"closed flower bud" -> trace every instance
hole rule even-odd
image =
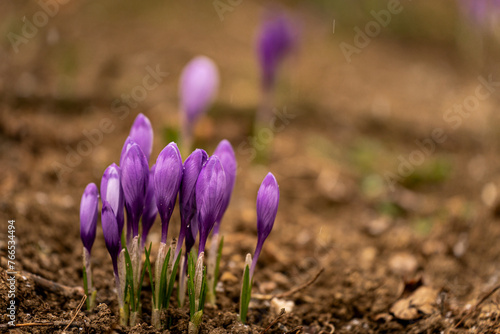
[[[272,230],[277,213],[280,193],[278,184],[273,174],[269,172],[261,184],[257,196],[257,227],[258,239],[256,248],[253,259],[250,273],[252,278],[254,270],[264,242]]]
[[[119,229],[118,223],[114,212],[110,204],[106,200],[102,200],[103,204],[101,214],[101,220],[103,232],[104,237],[106,246],[110,255],[112,259],[115,275],[118,275],[118,271],[117,262],[121,249],[121,235]]]
[[[129,135],[135,143],[136,143],[140,146],[148,161],[150,157],[152,151],[153,139],[153,132],[151,124],[149,119],[141,113],[136,117],[136,118],[133,124]]]
[[[159,155],[156,162],[156,167],[154,175],[154,188],[156,203],[162,224],[162,231],[161,242],[166,243],[169,222],[174,208],[182,177],[183,170],[182,165],[182,159],[178,148],[176,144],[172,142],[165,147]]]
[[[90,253],[96,236],[96,232],[98,209],[98,191],[97,186],[93,183],[89,183],[86,187],[82,196],[80,207],[80,233],[82,242],[84,246],[90,255]]]
[[[145,199],[149,178],[149,167],[145,156],[140,147],[136,143],[132,143],[126,152],[123,158],[122,169],[122,185],[126,209],[127,211],[127,224],[130,224],[133,238],[139,234],[139,222],[143,212]],[[129,234],[128,239],[131,239]]]
[[[142,246],[144,246],[146,242],[149,232],[156,218],[158,212],[156,204],[156,200],[154,194],[154,176],[156,164],[151,167],[149,174],[149,182],[145,200],[144,210],[142,220]]]
[[[207,153],[201,149],[197,149],[191,153],[184,163],[182,180],[179,193],[179,205],[181,220],[181,228],[178,243],[178,251],[186,237],[186,250],[188,253],[194,244],[198,229],[198,225],[195,219],[192,219],[196,217],[196,209],[195,188],[198,177],[203,166],[208,159]],[[194,224],[190,223],[194,220]]]
[[[101,192],[101,198],[103,202],[106,201],[108,202],[116,216],[120,234],[122,233],[124,225],[124,199],[123,192],[121,184],[121,168],[114,163],[106,169],[102,177],[100,190]]]
[[[131,146],[131,145],[135,143],[135,142],[129,135],[125,141],[123,146],[122,149],[120,157],[120,166],[124,165],[123,164],[123,161],[125,154]]]
[[[219,231],[220,223],[225,212],[226,211],[230,201],[235,182],[237,166],[237,164],[234,151],[231,144],[227,140],[223,139],[219,144],[215,150],[213,155],[218,157],[223,167],[225,173],[226,179],[226,185],[225,190],[224,197],[221,210],[217,219],[216,224],[214,228],[214,232],[216,235]]]
[[[199,250],[199,254],[204,251],[207,238],[221,212],[226,188],[226,178],[224,170],[219,160],[216,156],[210,157],[200,173],[197,181],[195,194],[196,198],[197,212],[200,236]]]

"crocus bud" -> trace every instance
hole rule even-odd
[[[237,166],[237,164],[234,151],[231,144],[225,139],[220,142],[215,150],[213,155],[218,157],[223,167],[225,173],[226,179],[226,186],[221,210],[214,227],[214,234],[218,234],[221,220],[229,204],[235,182]]]
[[[197,180],[195,193],[196,199],[197,212],[200,236],[199,249],[199,254],[204,251],[207,238],[214,225],[222,207],[226,186],[226,177],[222,166],[217,156],[211,156],[208,160],[204,167],[202,169]]]
[[[269,172],[261,184],[257,196],[257,227],[258,239],[256,248],[254,255],[250,272],[250,277],[252,277],[259,256],[264,242],[272,230],[277,213],[280,193],[278,184],[273,174]]]
[[[151,124],[149,119],[141,113],[136,117],[129,134],[133,141],[139,145],[145,155],[146,155],[147,161],[149,161],[152,149],[153,141],[153,132]]]
[[[189,62],[183,70],[180,81],[180,93],[181,107],[185,114],[185,120],[190,128],[196,121],[208,108],[214,99],[217,93],[219,84],[219,76],[217,67],[212,60],[204,56],[198,56]]]
[[[120,234],[122,233],[124,225],[124,201],[123,192],[121,184],[121,168],[114,163],[106,169],[102,177],[100,190],[101,192],[101,198],[103,202],[106,201],[108,202],[116,216]]]
[[[106,200],[102,200],[103,204],[101,214],[101,221],[103,230],[103,234],[105,241],[106,246],[111,257],[114,269],[115,275],[118,276],[118,267],[117,263],[118,259],[121,249],[121,235],[119,229],[118,223],[114,212],[111,205]]]
[[[124,165],[123,164],[123,161],[125,154],[127,151],[135,141],[129,136],[125,141],[123,146],[122,149],[120,157],[120,166]]]
[[[162,226],[162,231],[161,242],[166,243],[168,231],[168,225],[174,208],[182,177],[182,159],[178,148],[176,144],[172,142],[162,150],[157,159],[156,163],[156,167],[154,175],[154,188],[156,203],[161,220]]]
[[[86,187],[82,196],[80,207],[80,233],[82,242],[85,248],[88,252],[90,254],[96,235],[96,231],[98,210],[98,191],[97,186],[93,183],[89,183]]]
[[[149,232],[156,218],[158,212],[156,204],[156,200],[154,194],[154,176],[156,164],[151,167],[149,174],[149,182],[145,200],[145,204],[144,209],[142,220],[142,246],[144,246],[146,242]]]
[[[296,32],[291,22],[282,14],[274,14],[262,24],[258,38],[257,52],[262,70],[263,89],[270,89],[274,83],[277,69],[282,61],[293,48],[296,40]]]
[[[125,205],[127,212],[127,224],[130,224],[133,237],[138,236],[139,232],[139,222],[143,212],[145,199],[149,176],[149,167],[145,156],[140,147],[136,143],[132,143],[126,152],[123,158],[122,171],[122,186],[124,195]],[[128,239],[131,239],[129,234]]]
[[[195,188],[198,177],[203,166],[208,159],[208,155],[203,149],[195,149],[188,157],[184,163],[183,168],[183,174],[179,194],[179,205],[181,220],[181,227],[177,247],[177,251],[179,251],[186,236],[186,251],[189,252],[194,243],[197,232],[197,228],[198,225],[195,221],[195,226],[191,226],[191,222],[196,215],[196,211]],[[193,228],[196,229],[194,236],[193,235]]]

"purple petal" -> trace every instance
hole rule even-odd
[[[82,242],[84,246],[90,254],[96,235],[97,218],[98,210],[98,191],[97,186],[93,183],[89,183],[86,187],[82,196],[80,207],[80,233]]]
[[[189,62],[184,69],[181,75],[180,84],[180,97],[182,110],[185,112],[187,122],[192,125],[208,108],[214,99],[217,93],[219,84],[219,76],[217,67],[212,60],[204,56],[198,56]]]
[[[120,234],[122,233],[124,225],[124,199],[123,192],[121,184],[121,168],[114,163],[106,169],[102,177],[100,191],[101,189],[101,198],[103,202],[106,201],[108,202],[116,216],[119,228]]]
[[[156,163],[156,169],[154,175],[154,184],[156,203],[162,223],[162,234],[161,241],[165,243],[166,241],[168,230],[168,225],[174,208],[182,177],[182,159],[178,148],[176,144],[172,142],[164,148],[158,157]]]
[[[226,179],[224,170],[219,160],[216,156],[212,156],[208,160],[204,167],[202,169],[197,180],[195,196],[196,196],[197,213],[199,226],[200,236],[199,253],[204,251],[207,238],[214,225],[216,220],[220,213],[222,206],[226,185]]]
[[[101,220],[105,242],[107,248],[112,260],[115,272],[117,275],[117,261],[119,254],[121,250],[121,236],[115,214],[110,204],[104,199],[101,214]]]
[[[143,212],[146,193],[148,185],[149,171],[147,160],[139,145],[133,143],[125,153],[123,160],[122,171],[122,185],[127,213],[130,220],[126,222],[131,224],[133,238],[139,234],[139,221]]]
[[[123,161],[125,154],[127,151],[135,141],[129,136],[124,143],[124,145],[123,145],[120,157],[120,166],[124,165],[123,164]]]
[[[188,232],[188,236],[186,240],[186,251],[189,252],[194,243],[194,239],[196,238],[197,230],[197,224],[194,227],[191,223],[196,214],[195,186],[201,169],[208,159],[208,155],[203,149],[197,149],[185,160],[183,167],[183,174],[179,194],[179,202],[181,221],[181,228],[178,243],[178,250]],[[193,231],[193,227],[196,228],[196,231]]]
[[[129,135],[132,140],[140,146],[148,161],[150,157],[152,151],[153,139],[153,132],[151,124],[149,119],[141,113],[136,117],[136,118],[133,124]]]
[[[155,172],[156,164],[151,167],[149,174],[149,182],[147,191],[145,201],[144,211],[142,219],[142,245],[144,246],[149,232],[156,218],[158,212],[156,204],[156,200],[154,194],[154,176]]]
[[[264,179],[259,189],[257,196],[257,224],[258,238],[265,240],[271,232],[277,213],[280,193],[279,192],[279,187],[273,173],[268,173]]]
[[[214,233],[218,233],[220,222],[229,204],[234,186],[236,176],[237,164],[234,151],[231,145],[228,141],[224,139],[218,145],[214,152],[214,156],[218,157],[223,167],[225,173],[226,179],[226,187],[222,207],[216,224],[214,228]]]
[[[252,277],[259,256],[264,242],[272,230],[277,213],[279,202],[279,196],[280,196],[278,183],[272,173],[268,173],[261,184],[257,196],[257,225],[258,239],[250,271],[250,276]]]

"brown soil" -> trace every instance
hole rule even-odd
[[[498,194],[500,155],[497,109],[500,101],[496,91],[454,130],[442,117],[454,103],[462,103],[480,84],[474,71],[467,72],[463,62],[448,48],[418,44],[403,44],[377,38],[347,65],[337,45],[353,36],[332,34],[328,17],[319,20],[302,7],[303,43],[298,55],[287,64],[276,99],[276,109],[291,113],[294,118],[275,136],[268,164],[257,163],[248,151],[253,115],[259,101],[258,80],[253,51],[253,34],[260,18],[261,6],[244,1],[221,22],[210,3],[169,4],[169,8],[156,1],[144,8],[134,4],[70,2],[16,54],[8,42],[2,46],[0,72],[0,236],[0,324],[7,324],[7,262],[8,220],[15,219],[16,255],[16,324],[33,324],[9,330],[13,333],[59,333],[69,324],[68,333],[157,333],[150,325],[151,293],[147,279],[142,293],[143,315],[141,323],[131,329],[119,327],[111,263],[99,227],[92,253],[94,281],[98,291],[96,310],[75,313],[81,298],[78,289],[68,292],[30,277],[34,274],[68,288],[82,286],[82,247],[79,237],[79,200],[87,182],[99,183],[105,167],[119,159],[120,150],[135,116],[141,111],[151,119],[155,132],[154,157],[167,143],[165,131],[177,125],[177,80],[182,66],[193,56],[200,53],[212,57],[220,65],[223,84],[218,102],[197,129],[198,145],[210,153],[221,138],[233,142],[240,167],[234,195],[222,227],[225,240],[221,272],[224,291],[219,293],[216,307],[206,307],[201,333],[262,333],[277,317],[279,302],[264,297],[284,293],[308,281],[324,268],[318,279],[305,289],[281,299],[293,303],[293,308],[268,329],[266,333],[483,333],[499,331],[499,295],[493,290],[499,283],[500,232]],[[252,252],[256,241],[255,197],[260,182],[269,170],[276,174],[282,192],[277,220],[258,264],[248,325],[243,327],[237,320],[240,281],[245,253]],[[121,120],[112,110],[112,100],[141,83],[148,65],[153,68],[158,64],[169,76]],[[384,179],[385,171],[397,174],[400,154],[407,159],[436,128],[442,128],[446,137],[411,175],[402,179],[391,192]],[[76,150],[85,130],[98,129],[103,118],[109,118],[114,126],[91,151],[62,176],[54,171],[54,161],[65,165],[69,149]],[[36,4],[1,4],[2,32],[19,31],[23,14],[29,18],[40,9]],[[169,333],[186,333],[189,311],[171,303]],[[160,235],[158,220],[152,230],[153,254]],[[179,228],[179,217],[174,213],[170,238]],[[53,34],[59,35],[56,44],[48,42]]]

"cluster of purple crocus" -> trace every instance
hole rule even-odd
[[[184,243],[186,259],[198,238],[198,256],[204,252],[210,234],[213,229],[213,238],[217,238],[222,219],[228,207],[235,182],[236,172],[236,160],[232,145],[226,140],[222,140],[211,157],[202,149],[195,149],[183,163],[180,152],[175,143],[170,143],[162,150],[153,166],[149,169],[149,160],[152,149],[153,133],[150,121],[144,115],[138,114],[123,148],[120,159],[120,166],[113,163],[105,170],[101,180],[100,195],[102,203],[101,220],[105,243],[112,260],[121,315],[128,315],[126,292],[124,282],[126,274],[122,272],[124,264],[120,260],[125,249],[131,254],[133,275],[139,278],[142,266],[134,262],[134,253],[139,252],[136,261],[140,262],[141,249],[145,246],[148,234],[158,214],[161,220],[161,248],[166,247],[169,223],[178,197],[181,220],[181,226],[175,250],[175,259],[179,254]],[[258,241],[251,269],[252,273],[264,242],[271,230],[277,211],[279,194],[277,182],[271,173],[264,180],[258,194],[257,205],[258,227]],[[86,188],[82,197],[80,214],[81,236],[84,247],[86,269],[90,269],[90,252],[95,239],[98,213],[98,193],[97,186],[91,182]],[[134,281],[135,293],[140,293],[138,282]],[[185,279],[185,266],[180,275],[180,280]],[[87,277],[91,278],[91,273],[87,272]]]
[[[176,269],[180,268],[177,285],[179,306],[183,306],[187,289],[189,298],[191,319],[189,326],[189,333],[197,333],[206,297],[209,303],[215,303],[215,290],[223,241],[220,232],[221,221],[229,205],[235,182],[237,166],[235,154],[230,142],[222,139],[211,157],[203,149],[196,149],[183,161],[176,143],[171,141],[161,152],[150,168],[150,161],[153,145],[153,130],[150,120],[140,113],[135,120],[121,151],[119,165],[113,163],[104,170],[100,186],[100,195],[102,206],[100,213],[104,240],[112,261],[122,326],[137,323],[141,308],[140,293],[144,273],[148,270],[153,293],[152,302],[153,306],[152,323],[159,328],[162,308],[167,308],[176,276]],[[208,57],[200,56],[193,59],[184,69],[180,80],[181,136],[183,152],[190,152],[193,141],[194,128],[201,115],[208,110],[218,91],[219,77],[217,66]],[[258,54],[262,72],[263,103],[260,108],[266,112],[270,110],[270,99],[279,65],[296,44],[296,34],[292,22],[281,14],[273,15],[263,24],[258,40]],[[270,172],[263,180],[257,195],[257,221],[258,239],[253,258],[248,253],[245,267],[240,304],[240,319],[245,322],[250,298],[253,275],[262,247],[274,224],[279,202],[279,188],[275,178]],[[95,239],[99,208],[99,189],[93,182],[85,188],[81,201],[80,214],[81,239],[84,246],[84,284],[89,309],[95,305],[96,291],[93,286],[90,254]],[[147,248],[148,235],[158,215],[161,221],[161,238],[153,274],[150,261],[151,245]],[[177,238],[167,247],[169,225],[178,197],[181,227]],[[205,251],[208,243],[211,247],[208,252],[206,269],[204,265]],[[142,265],[144,248],[146,259]],[[198,250],[193,250],[198,241]]]

